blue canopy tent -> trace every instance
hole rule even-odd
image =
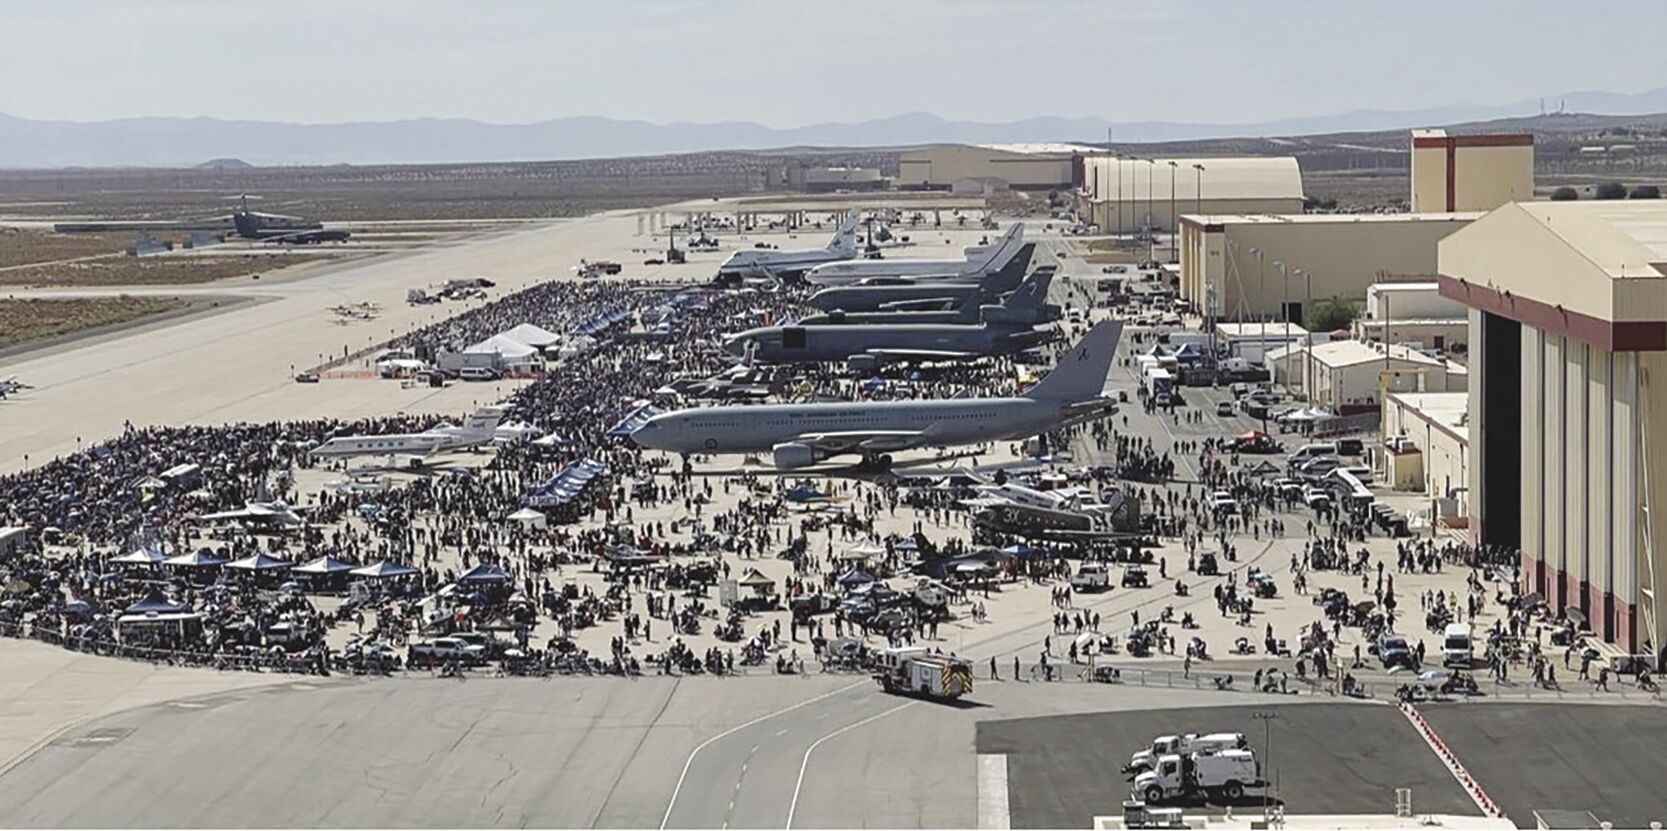
[[[498,584],[512,582],[514,578],[508,571],[495,564],[481,563],[468,570],[457,578],[458,583],[481,583]]]
[[[176,614],[191,612],[190,605],[170,599],[157,590],[152,590],[142,598],[125,609],[123,615]]]

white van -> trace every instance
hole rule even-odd
[[[1296,465],[1313,459],[1324,458],[1336,458],[1338,454],[1337,446],[1333,443],[1315,443],[1305,445],[1289,456],[1289,464]]]
[[[494,381],[499,379],[500,375],[496,370],[485,367],[464,367],[458,370],[458,378],[467,381]]]

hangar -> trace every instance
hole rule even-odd
[[[1033,143],[1029,144],[938,144],[906,150],[899,155],[899,173],[896,184],[899,189],[946,190],[965,180],[998,180],[1013,188],[1044,190],[1070,188],[1081,181],[1081,158],[1097,150],[1093,147],[1062,143]]]
[[[1667,565],[1667,523],[1650,522],[1650,503],[1666,487],[1667,385],[1654,385],[1655,374],[1667,372],[1667,203],[1649,201],[1512,202],[1439,243],[1440,292],[1468,307],[1471,367],[1477,378],[1469,387],[1469,441],[1474,453],[1469,472],[1470,530],[1477,543],[1520,551],[1524,583],[1543,596],[1552,611],[1583,614],[1594,634],[1633,653],[1660,654],[1667,629],[1656,604],[1657,576]]]
[[[1079,214],[1108,233],[1129,233],[1146,227],[1158,232],[1174,231],[1181,214],[1300,214],[1305,204],[1301,173],[1295,157],[1143,158],[1107,155],[1103,150],[1097,155],[1084,157]]]
[[[1479,213],[1393,214],[1297,214],[1287,215],[1187,215],[1180,217],[1181,297],[1203,310],[1209,300],[1220,317],[1232,320],[1282,319],[1282,309],[1289,302],[1293,322],[1303,322],[1307,298],[1363,299],[1372,283],[1430,280],[1436,272],[1438,241],[1483,216]]]

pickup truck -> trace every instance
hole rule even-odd
[[[485,662],[485,648],[479,645],[470,643],[455,637],[440,637],[427,642],[414,643],[408,647],[407,665],[415,668],[450,663],[459,663],[467,665],[477,665]]]

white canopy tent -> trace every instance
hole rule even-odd
[[[523,323],[499,334],[498,337],[503,337],[528,346],[540,349],[556,343],[562,340],[562,336],[530,323]]]

